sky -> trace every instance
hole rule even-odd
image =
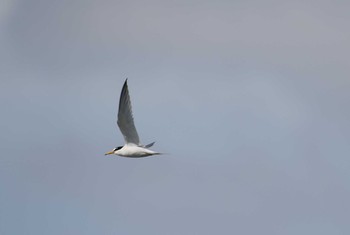
[[[0,127],[0,234],[92,235],[97,234],[228,234],[341,235],[350,233],[350,142],[350,60],[349,1],[273,1],[204,1],[180,1],[43,0],[3,0],[0,5],[0,103],[2,108]],[[123,82],[127,77],[137,130],[143,143],[157,142],[151,149],[168,154],[140,159],[131,159],[103,154],[125,143],[116,125],[118,101]]]

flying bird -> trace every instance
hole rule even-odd
[[[146,145],[142,145],[139,138],[134,122],[130,97],[129,94],[127,82],[127,79],[126,79],[123,86],[120,97],[119,103],[118,118],[117,123],[121,132],[123,135],[125,142],[124,146],[120,146],[115,148],[111,151],[106,153],[105,155],[109,155],[112,154],[122,156],[122,157],[137,158],[145,157],[153,155],[157,155],[162,154],[151,150],[149,148],[154,145],[155,142]]]

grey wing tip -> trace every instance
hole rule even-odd
[[[145,148],[149,148],[153,146],[155,142],[153,142],[144,146]]]
[[[126,102],[130,102],[129,100],[128,89],[127,80],[125,80],[125,81],[122,88],[119,101],[119,108],[118,110],[120,111],[122,107],[122,105],[128,103]]]
[[[126,77],[123,87],[126,86],[127,86],[128,77],[127,79]]]

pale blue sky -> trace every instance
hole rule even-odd
[[[0,3],[0,103],[2,107],[0,129],[0,234],[182,234],[306,234],[350,234],[350,197],[350,71],[350,32],[348,28],[350,4],[344,1],[142,1],[77,0],[73,1],[5,0]],[[154,149],[169,155],[139,159],[127,159],[103,154],[124,142],[116,124],[116,117],[119,94],[126,76],[128,77],[136,124],[141,140],[145,143],[156,141]]]

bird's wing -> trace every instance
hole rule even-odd
[[[136,145],[140,145],[139,137],[135,127],[133,118],[131,102],[130,98],[127,83],[127,79],[124,84],[122,89],[119,103],[118,118],[117,123],[124,137],[126,143],[132,143]]]

